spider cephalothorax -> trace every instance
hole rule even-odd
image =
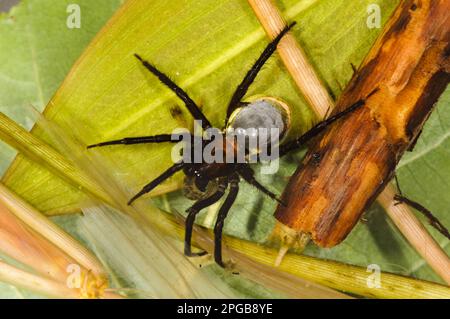
[[[245,148],[243,161],[235,161],[239,151],[239,146],[234,138],[229,139],[226,134],[222,134],[218,139],[188,135],[189,147],[199,142],[201,151],[215,142],[216,146],[212,155],[222,155],[223,161],[208,161],[203,159],[199,161],[188,161],[184,157],[169,168],[158,177],[143,187],[127,204],[131,204],[138,198],[152,190],[161,183],[179,171],[183,171],[185,175],[185,193],[187,197],[196,201],[187,211],[185,234],[185,255],[190,256],[201,255],[205,253],[192,253],[191,248],[192,230],[196,215],[203,209],[219,201],[229,188],[228,193],[219,211],[214,229],[215,243],[214,259],[219,265],[223,266],[221,247],[222,231],[225,219],[238,194],[240,179],[244,180],[271,198],[283,204],[279,198],[256,180],[249,162],[249,156],[254,154],[258,158],[258,152],[251,154],[251,150]],[[230,128],[229,120],[238,108],[246,108],[250,104],[242,101],[249,87],[253,82],[264,64],[275,51],[278,44],[285,34],[291,29],[294,24],[287,27],[269,44],[238,86],[233,95],[228,106],[224,126],[220,132],[225,133]],[[136,58],[165,85],[175,93],[184,103],[195,120],[200,122],[203,130],[213,129],[210,122],[187,93],[154,66],[136,54]],[[365,100],[360,100],[346,110],[331,117],[321,122],[297,139],[281,145],[271,145],[273,136],[268,137],[266,144],[278,148],[278,156],[282,156],[292,150],[298,149],[301,145],[324,130],[328,125],[365,104]],[[110,145],[125,144],[157,143],[166,142],[178,143],[181,139],[180,135],[163,134],[154,136],[132,137],[91,145],[87,148]],[[274,126],[280,128],[281,124],[275,119]],[[231,153],[233,160],[227,162],[227,156]],[[236,125],[240,125],[239,118],[235,117]],[[263,125],[273,125],[269,122]]]

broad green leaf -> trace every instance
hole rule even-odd
[[[74,1],[35,1],[23,0],[20,5],[14,8],[8,13],[1,14],[0,23],[0,110],[26,127],[31,128],[33,123],[27,108],[31,105],[42,111],[67,74],[73,64],[93,37],[108,20],[120,4],[122,0],[103,0],[97,1],[95,7],[87,0],[77,1],[82,12],[80,29],[68,29],[67,24],[68,14],[67,7]],[[0,172],[4,171],[16,153],[10,148],[1,143],[0,148]],[[72,198],[79,198],[80,193],[73,188],[65,194]],[[55,191],[62,190],[66,187],[57,180],[56,185],[51,186]]]
[[[46,109],[46,116],[88,144],[116,137],[169,133],[175,128],[190,126],[191,118],[179,100],[139,65],[132,55],[137,52],[166,72],[203,106],[204,113],[218,126],[222,125],[227,103],[235,87],[266,44],[267,39],[247,3],[241,0],[215,1],[129,1],[125,4],[84,53]],[[299,23],[293,32],[304,47],[312,63],[332,93],[337,97],[352,75],[351,63],[358,65],[381,30],[367,28],[367,5],[375,3],[380,5],[384,23],[398,2],[385,0],[348,2],[343,0],[284,0],[278,2],[288,19]],[[399,176],[404,193],[430,207],[447,226],[450,221],[448,216],[450,175],[448,161],[449,95],[448,90],[429,122],[414,152],[406,156],[399,169]],[[376,263],[384,270],[436,280],[435,276],[397,231],[381,209],[375,205],[366,215],[367,223],[358,225],[346,241],[334,249],[319,249],[311,246],[306,253],[365,266]],[[11,101],[3,100],[5,93],[0,94],[1,103],[10,106],[39,102],[38,86],[44,101],[49,98],[68,70],[53,64],[58,60],[70,65],[84,46],[84,42],[75,48],[48,52],[45,39],[57,44],[73,32],[87,32],[82,29],[57,31],[53,38],[44,32],[34,36],[42,51],[17,43],[0,52],[11,59],[13,64],[25,66],[17,70],[0,64],[0,80],[10,85],[9,93]],[[82,194],[73,187],[20,155],[10,168],[6,178],[7,184],[37,207],[48,212],[69,212],[82,198]],[[122,179],[135,190],[167,168],[170,162],[170,146],[154,146],[118,147],[99,150],[104,156],[114,160],[119,172],[125,172]],[[227,221],[226,231],[233,235],[257,241],[265,241],[273,223],[274,204],[243,184],[240,196]],[[278,58],[274,57],[263,70],[247,96],[262,94],[280,97],[289,103],[294,111],[292,137],[309,127],[315,119]],[[65,26],[65,3],[46,0],[37,2],[30,0],[26,4],[37,12],[47,6],[55,11],[55,20],[48,21],[38,14],[34,26],[46,26],[39,30],[52,30],[57,25]],[[281,193],[289,175],[293,172],[301,154],[284,159],[276,176],[259,176],[262,182]],[[177,194],[171,194],[161,199],[161,205],[181,210],[191,203]],[[1,19],[0,42],[3,46],[3,33],[12,38],[22,30],[5,16]],[[210,225],[216,206],[200,217],[200,222]],[[97,12],[97,3],[82,8],[82,16],[90,10]],[[171,111],[180,107],[182,114],[174,118]],[[49,73],[48,77],[32,71],[36,68]],[[19,13],[27,16],[26,6],[21,6]],[[10,78],[19,80],[15,90]],[[35,129],[36,135],[46,138],[42,131]],[[20,83],[22,74],[29,87]],[[39,51],[41,60],[32,57]],[[178,176],[170,185],[174,185],[182,176]],[[24,118],[23,114],[16,114],[16,118]],[[447,246],[440,235],[435,235]]]

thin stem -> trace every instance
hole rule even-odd
[[[47,218],[5,187],[4,185],[0,183],[0,202],[2,202],[10,212],[14,213],[16,216],[20,220],[60,249],[66,253],[75,260],[82,266],[104,280],[106,277],[103,267],[94,255],[88,250]]]
[[[77,262],[59,249],[50,242],[21,222],[0,200],[0,251],[7,256],[12,258],[16,261],[33,269],[34,272],[61,282],[67,281],[68,276],[67,267],[72,264],[77,264]]]
[[[385,189],[378,198],[379,203],[383,206],[389,216],[405,237],[416,250],[428,263],[438,275],[444,279],[450,285],[450,261],[447,255],[429,233],[417,217],[411,213],[409,206],[403,203],[398,203],[393,199],[397,192],[395,188],[390,184]]]
[[[277,50],[282,60],[289,72],[310,106],[312,107],[319,118],[324,118],[328,110],[334,107],[333,101],[312,66],[307,59],[306,55],[294,36],[291,32],[282,39],[279,44]],[[248,0],[255,13],[270,39],[272,39],[284,29],[287,25],[275,5],[269,0]]]
[[[9,284],[23,288],[52,297],[65,298],[70,298],[75,299],[80,298],[79,290],[68,288],[66,285],[53,280],[32,274],[7,264],[0,260],[0,280]]]

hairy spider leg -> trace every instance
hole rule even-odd
[[[166,75],[160,71],[154,66],[147,61],[141,58],[138,54],[134,54],[135,56],[143,65],[146,68],[153,74],[165,85],[177,95],[185,104],[192,116],[197,120],[201,121],[203,129],[207,130],[206,129],[212,127],[209,121],[206,117],[202,112],[198,106],[189,96],[185,91],[176,84]]]
[[[135,200],[154,189],[154,188],[177,172],[183,169],[185,165],[183,162],[178,162],[169,168],[159,176],[143,187],[141,191],[139,192],[128,201],[128,205],[131,205]]]
[[[403,193],[400,187],[399,180],[397,175],[394,171],[394,175],[395,183],[397,187],[397,189],[400,195],[403,196]]]
[[[236,199],[237,195],[239,191],[239,175],[233,175],[230,179],[230,186],[229,192],[224,202],[220,208],[215,225],[214,230],[214,258],[216,263],[221,266],[225,268],[222,258],[222,237],[224,222],[227,216],[230,209],[234,203]]]
[[[193,204],[187,211],[188,215],[185,222],[185,237],[184,254],[191,257],[196,256],[201,256],[206,254],[206,252],[192,253],[191,248],[191,243],[193,227],[195,220],[196,215],[203,209],[207,207],[212,205],[221,199],[225,192],[228,186],[228,181],[224,181],[218,185],[218,189],[215,193],[208,197],[204,199],[198,201]]]
[[[247,73],[242,81],[238,86],[233,95],[229,103],[225,120],[225,126],[228,122],[229,118],[234,111],[238,106],[242,104],[241,100],[247,92],[250,86],[254,81],[256,77],[264,65],[271,56],[276,50],[278,44],[283,37],[296,23],[294,22],[288,26],[283,29],[272,42],[269,43],[258,59]]]
[[[281,204],[281,205],[286,206],[284,202],[280,199],[277,197],[278,196],[266,188],[256,180],[254,176],[254,172],[251,167],[247,165],[243,165],[239,170],[239,175],[248,183],[274,200]]]
[[[370,93],[367,97],[356,102],[345,110],[334,115],[320,122],[313,127],[297,139],[287,143],[280,146],[279,151],[279,156],[281,157],[285,155],[289,152],[296,149],[300,148],[304,144],[325,130],[329,126],[341,118],[361,107],[365,104],[366,100],[375,93],[379,89],[377,88]]]
[[[432,212],[417,202],[410,199],[402,195],[396,194],[393,199],[397,201],[398,202],[402,202],[415,209],[424,215],[429,221],[430,225],[440,232],[443,235],[447,238],[450,239],[450,234],[447,228],[440,222],[438,218],[433,215]]]
[[[136,144],[155,143],[170,142],[174,143],[178,142],[182,140],[182,135],[161,134],[161,135],[148,136],[134,137],[128,137],[116,140],[107,141],[87,146],[88,149],[96,147],[100,147],[112,145],[129,145]]]

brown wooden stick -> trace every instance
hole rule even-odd
[[[395,193],[395,189],[392,185],[388,185],[383,192],[379,200],[386,210],[388,214],[407,239],[438,274],[448,283],[450,283],[450,261],[448,257],[414,215],[405,205],[400,205],[394,206],[392,198]],[[409,22],[400,22],[413,19],[416,21],[422,21],[422,24],[415,22],[415,30],[428,27],[427,32],[432,32],[436,33],[436,28],[430,31],[430,19],[425,19],[424,20],[423,8],[421,4],[415,4],[414,1],[406,1],[396,12],[385,30],[388,30],[392,28],[397,29],[397,37],[400,37],[402,27],[406,27]],[[285,25],[280,13],[270,0],[248,0],[268,34],[271,38],[281,30]],[[295,41],[295,45],[284,43],[292,40],[287,40],[281,43],[278,49],[281,57],[294,79],[301,77],[305,74],[303,66],[306,63],[296,63],[295,59],[306,60],[302,51],[297,50],[298,45]],[[440,1],[435,8],[427,8],[432,10],[427,12],[434,14],[433,18],[440,18],[444,23],[443,31],[446,23],[448,32],[448,21],[445,17],[446,8],[441,7],[446,5]],[[318,103],[310,98],[308,99],[319,116],[323,116],[326,112],[327,107],[323,107],[324,103]],[[388,31],[385,31],[385,34],[373,49],[366,60],[365,65],[371,60],[371,55],[376,54],[383,45]],[[398,70],[393,74],[386,74],[384,78],[387,83],[391,80],[395,80],[395,75],[400,76],[402,68],[394,65],[393,69]],[[400,124],[405,115],[404,109],[400,110],[404,112],[397,112],[396,116]],[[420,51],[420,47],[424,50],[423,42],[421,46],[412,49],[408,57],[414,60],[414,50],[417,49]],[[413,17],[410,13],[415,11],[422,11],[422,19],[418,17]],[[425,113],[425,116],[417,117],[422,120],[422,123],[415,123],[416,128],[420,128],[427,116]],[[427,102],[428,108],[435,103],[433,102],[438,96],[430,98]],[[433,69],[433,61],[424,62],[421,58],[422,63]],[[340,102],[341,106],[345,106],[349,98],[342,98]],[[407,68],[406,72],[402,72],[407,76],[409,71],[410,78],[414,70]],[[402,144],[407,144],[412,140],[410,135]],[[279,210],[276,216],[282,216],[278,219],[284,219],[283,213]],[[402,104],[393,102],[393,105],[396,105],[397,110],[401,108]],[[302,85],[299,86],[303,93],[308,96],[308,91],[303,89]],[[385,108],[385,112],[392,117],[394,113]],[[425,9],[430,5],[429,1],[424,1]],[[307,82],[307,75],[303,81],[296,80],[296,83]],[[415,93],[420,93],[420,89],[426,89],[417,87],[413,89],[417,92]],[[315,89],[320,92],[323,92],[325,88],[322,87]],[[408,110],[411,118],[411,105],[405,109]],[[443,9],[444,16],[436,9]],[[383,70],[379,70],[379,75],[383,76]],[[303,188],[298,182],[300,189],[304,189],[304,185],[310,184],[303,184]],[[299,210],[292,210],[293,216]],[[357,92],[355,88],[346,90]],[[283,229],[284,227],[278,224],[278,229]],[[305,231],[308,232],[311,228],[306,227]],[[448,38],[440,41],[442,42],[448,41]],[[422,25],[428,20],[427,26]],[[434,56],[428,51],[428,56]],[[405,150],[400,150],[398,156]],[[422,35],[429,36],[425,33],[421,32]],[[372,174],[379,174],[379,172],[372,172]],[[405,12],[406,14],[402,15],[398,13]],[[287,224],[292,225],[288,219]],[[396,51],[393,49],[391,45],[391,51]],[[290,54],[283,52],[287,50]],[[399,159],[395,158],[395,163]],[[416,130],[415,135],[419,134]],[[409,33],[414,33],[411,31],[410,29]],[[316,209],[321,207],[313,207]],[[387,63],[390,60],[386,59]],[[445,82],[445,79],[440,81]],[[352,226],[352,221],[349,222]],[[399,53],[397,57],[401,56]],[[398,98],[401,96],[397,94]],[[374,185],[372,180],[372,187]],[[357,220],[356,218],[353,225]]]

